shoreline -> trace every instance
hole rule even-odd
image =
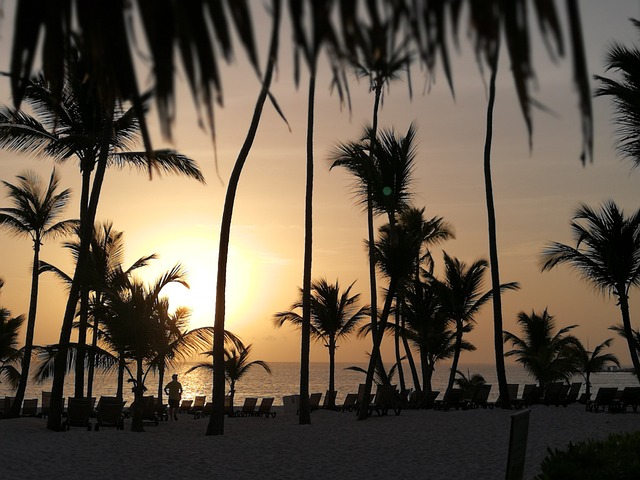
[[[232,478],[236,479],[273,478],[395,478],[411,476],[433,480],[459,478],[495,480],[505,476],[511,415],[519,410],[481,409],[452,411],[405,410],[398,416],[372,417],[362,422],[355,420],[355,414],[321,410],[312,413],[311,425],[297,425],[297,416],[284,413],[283,407],[276,407],[276,418],[225,418],[225,435],[205,437],[208,418],[194,419],[192,415],[180,414],[179,420],[145,426],[145,433],[130,432],[130,419],[126,420],[124,432],[108,427],[97,432],[75,427],[70,432],[54,432],[46,430],[46,420],[36,418],[0,419],[0,448],[3,452],[4,470],[13,478],[110,479],[119,476],[125,478]],[[568,443],[594,438],[604,439],[611,433],[640,431],[640,414],[589,413],[582,404],[563,407],[535,405],[531,409],[524,478],[530,479],[537,473],[548,447],[564,449]]]

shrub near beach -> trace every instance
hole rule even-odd
[[[541,465],[542,474],[535,477],[536,480],[605,480],[613,479],[624,480],[632,480],[640,478],[640,436],[640,432],[626,434],[613,434],[603,441],[590,440],[574,444],[570,443],[566,450],[548,450],[549,454],[543,461]]]

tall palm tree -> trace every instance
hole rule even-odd
[[[109,99],[99,98],[107,92],[95,93],[87,79],[91,55],[83,49],[84,45],[78,44],[69,52],[64,73],[64,82],[59,92],[57,83],[49,77],[38,75],[23,83],[23,98],[37,114],[36,117],[5,107],[0,107],[0,147],[24,153],[51,157],[58,161],[64,161],[72,157],[78,158],[82,177],[80,203],[81,247],[64,315],[59,344],[64,350],[69,342],[76,305],[81,296],[81,323],[79,332],[80,356],[84,356],[84,346],[86,335],[87,290],[82,286],[82,277],[85,273],[90,240],[105,173],[107,166],[130,166],[145,169],[153,158],[153,167],[161,171],[179,173],[203,181],[201,172],[192,160],[171,150],[152,151],[147,144],[145,151],[130,151],[131,146],[139,139],[147,96],[141,99],[137,109],[115,101],[115,95]],[[65,368],[61,354],[53,382],[51,407],[47,428],[60,430],[63,388]],[[76,393],[80,394],[83,375],[78,371]]]
[[[443,280],[434,279],[434,286],[439,297],[444,314],[455,324],[456,334],[456,344],[451,369],[447,386],[446,395],[448,395],[453,386],[460,356],[463,334],[466,328],[470,328],[475,321],[475,317],[479,311],[492,297],[493,290],[482,293],[481,289],[483,285],[484,275],[489,263],[484,259],[479,259],[468,265],[456,258],[450,256],[444,251],[445,274]],[[519,288],[516,282],[500,285],[500,290],[513,290]]]
[[[577,341],[572,345],[573,351],[573,359],[575,366],[577,372],[581,374],[585,381],[586,389],[585,394],[587,400],[590,399],[591,391],[591,385],[590,378],[591,374],[599,372],[605,367],[611,364],[621,367],[619,361],[615,355],[611,353],[602,353],[607,348],[609,348],[613,340],[611,337],[598,345],[591,351],[587,350],[581,342]]]
[[[540,387],[544,389],[549,383],[566,380],[572,376],[576,371],[575,365],[573,361],[573,350],[578,341],[573,335],[566,335],[578,325],[572,325],[559,329],[556,333],[552,333],[556,326],[554,318],[545,309],[540,316],[534,310],[530,315],[523,312],[518,313],[517,322],[522,330],[522,337],[506,331],[504,333],[504,341],[512,343],[512,349],[506,352],[504,356],[514,356],[517,362],[525,368],[538,382]]]
[[[411,195],[410,188],[416,153],[415,146],[415,128],[411,124],[405,136],[398,138],[392,128],[382,132],[380,143],[371,140],[377,138],[373,127],[365,129],[365,133],[359,142],[350,142],[338,144],[331,156],[332,167],[342,166],[355,176],[354,190],[360,202],[366,207],[368,226],[368,242],[370,281],[372,338],[373,344],[365,390],[370,394],[375,367],[373,363],[382,362],[376,341],[378,326],[376,264],[376,250],[373,232],[373,220],[375,214],[386,214],[388,219],[388,234],[392,243],[396,243],[396,215],[409,205]],[[365,420],[367,408],[362,408],[361,417]],[[383,325],[379,334],[381,342],[385,327]]]
[[[621,155],[633,162],[634,167],[640,166],[640,141],[636,133],[640,127],[640,117],[638,113],[640,109],[640,80],[637,73],[640,63],[640,50],[637,46],[627,47],[615,41],[608,49],[605,62],[605,72],[614,71],[622,77],[618,80],[596,75],[595,78],[599,85],[595,92],[595,96],[610,96],[614,112],[614,122],[617,126],[616,133],[616,148]],[[634,26],[640,31],[640,22],[634,19],[630,19]]]
[[[335,402],[335,356],[338,340],[344,339],[354,332],[359,323],[370,314],[368,306],[358,306],[360,294],[350,295],[355,281],[341,292],[339,282],[331,283],[323,278],[312,283],[312,293],[310,305],[311,316],[310,335],[317,340],[322,341],[328,350],[329,358],[329,398],[331,402]],[[291,306],[289,310],[276,313],[274,317],[274,322],[277,328],[288,322],[299,327],[303,325],[303,318],[296,310],[303,309],[303,301],[298,301]]]
[[[224,358],[224,340],[226,304],[226,279],[230,237],[234,204],[240,178],[258,129],[265,101],[269,95],[269,91],[277,59],[279,40],[279,28],[281,13],[281,0],[274,0],[273,7],[273,26],[270,41],[267,66],[265,71],[261,89],[256,102],[250,126],[233,168],[226,191],[221,222],[218,257],[216,291],[216,303],[214,324],[213,355],[214,370],[213,375],[213,407],[209,422],[207,426],[206,435],[224,435],[224,387],[225,383]]]
[[[632,329],[632,336],[634,340],[635,347],[640,356],[640,329]],[[620,324],[616,324],[609,327],[609,329],[615,332],[622,337],[626,339],[626,335],[625,331],[624,326]]]
[[[15,401],[8,416],[17,417],[19,414],[28,381],[33,347],[38,297],[39,279],[40,248],[45,240],[65,235],[71,233],[77,225],[77,220],[59,220],[70,199],[71,193],[70,189],[59,191],[60,180],[54,168],[51,175],[47,187],[43,186],[41,179],[33,172],[27,172],[17,176],[18,181],[16,185],[4,181],[2,182],[9,191],[9,196],[13,204],[12,207],[0,208],[0,226],[17,236],[30,238],[33,244],[33,259],[31,275],[31,289],[23,358],[20,383],[15,395]]]
[[[566,264],[577,271],[581,277],[601,292],[607,292],[617,298],[630,355],[636,376],[640,382],[640,362],[634,340],[629,309],[629,290],[640,285],[640,209],[629,217],[612,201],[606,201],[599,212],[584,204],[578,207],[571,222],[572,235],[576,243],[575,247],[556,242],[549,243],[543,252],[541,267],[542,271],[548,270],[560,264]]]
[[[20,372],[15,366],[19,361],[21,351],[17,348],[18,342],[18,335],[24,321],[24,316],[20,315],[16,317],[12,317],[11,312],[4,307],[0,307],[0,377],[6,380],[13,386],[17,388],[21,377]],[[4,285],[4,280],[0,278],[0,291]]]
[[[251,354],[252,344],[244,345],[236,336],[236,341],[225,349],[225,378],[229,385],[230,404],[233,406],[237,382],[243,378],[250,370],[257,366],[262,367],[267,373],[271,374],[271,368],[264,360],[258,360],[248,361]],[[212,362],[201,362],[188,369],[186,373],[189,373],[195,370],[204,369],[212,370]],[[204,352],[207,355],[212,355],[212,351]]]

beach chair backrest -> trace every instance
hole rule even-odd
[[[115,397],[106,397],[102,396],[98,403],[97,412],[98,422],[106,424],[117,424],[120,420],[125,402]]]
[[[69,425],[76,426],[83,426],[88,423],[91,411],[91,406],[90,399],[84,398],[76,398],[70,397],[68,400],[67,413]]]
[[[34,399],[26,399],[23,401],[22,414],[24,416],[35,416],[37,413],[38,398]]]
[[[309,402],[309,406],[312,408],[316,408],[320,405],[320,401],[322,397],[322,393],[313,393],[310,395]]]
[[[567,400],[571,402],[575,402],[578,398],[579,393],[581,388],[582,382],[575,382],[571,384],[571,386],[567,395]]]
[[[257,404],[257,397],[246,397],[242,408],[242,413],[253,413]]]
[[[600,404],[604,403],[608,403],[612,402],[615,398],[616,394],[618,390],[616,387],[600,387],[596,395],[595,402]]]
[[[193,404],[193,408],[195,409],[199,409],[203,408],[206,402],[206,397],[207,396],[204,395],[200,396],[196,396]]]
[[[328,408],[330,406],[335,405],[336,395],[337,397],[337,390],[332,393],[328,391],[326,391],[325,396],[323,402],[323,406],[324,408]],[[331,399],[333,400],[331,403]]]
[[[273,404],[274,400],[274,397],[267,397],[262,399],[259,408],[259,413],[269,413]]]

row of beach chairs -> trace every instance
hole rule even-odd
[[[626,413],[630,407],[634,413],[638,413],[638,407],[640,404],[640,387],[627,387],[620,389],[613,387],[600,387],[594,399],[586,401],[586,410],[595,413],[606,410],[611,413]]]

